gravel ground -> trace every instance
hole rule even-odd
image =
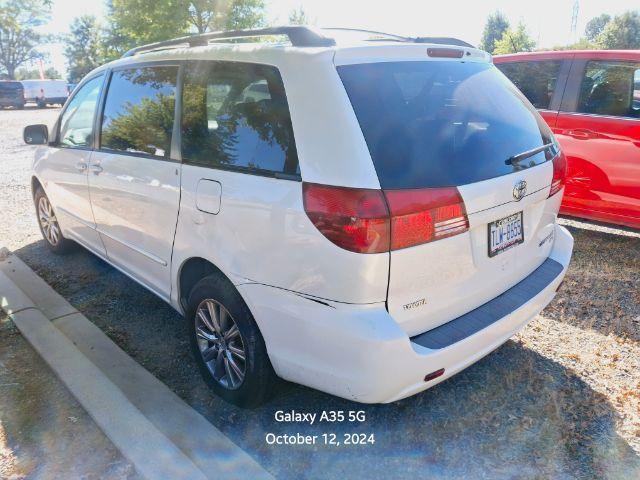
[[[212,396],[201,379],[189,353],[183,321],[169,306],[100,260],[81,249],[63,258],[48,254],[38,233],[28,189],[28,170],[33,148],[20,145],[19,131],[23,124],[52,121],[53,111],[0,112],[0,211],[9,212],[10,223],[0,224],[0,243],[4,243],[131,355],[279,478],[406,478],[418,476],[432,478],[640,478],[640,234],[564,219],[576,240],[574,257],[563,288],[552,303],[519,335],[476,364],[431,390],[391,405],[359,405],[296,385],[284,384],[279,395],[266,406],[250,411],[237,409]],[[375,433],[376,445],[355,447],[295,446],[268,447],[264,442],[265,433],[339,434],[345,432]],[[368,420],[360,425],[284,425],[273,422],[275,410],[307,411],[364,409]],[[6,348],[6,339],[0,335],[0,348]]]

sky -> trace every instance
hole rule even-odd
[[[320,27],[351,27],[369,29],[401,34],[429,36],[454,36],[478,45],[487,16],[497,10],[503,11],[513,26],[521,20],[527,26],[529,34],[537,41],[539,48],[548,48],[573,41],[570,28],[575,0],[459,0],[452,2],[421,0],[396,0],[388,1],[366,0],[265,0],[267,4],[267,16],[275,24],[286,24],[291,11],[301,6],[312,20]],[[73,18],[86,14],[92,14],[99,18],[105,16],[104,0],[54,0],[51,21],[40,30],[47,33],[68,33]],[[577,24],[578,37],[583,33],[586,23],[592,18],[602,13],[608,13],[613,16],[629,9],[640,9],[640,0],[580,0]],[[50,59],[46,67],[53,66],[62,73],[66,70],[62,45],[50,45],[45,50],[49,53]]]

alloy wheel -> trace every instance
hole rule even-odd
[[[206,299],[201,302],[196,311],[195,320],[197,343],[203,360],[213,378],[223,387],[230,390],[234,390],[240,387],[244,381],[246,370],[246,351],[241,333],[231,315],[223,305],[212,299]]]
[[[46,240],[52,245],[55,246],[60,242],[61,236],[60,228],[57,219],[50,203],[46,197],[42,196],[39,200],[38,205],[38,216],[40,224]]]

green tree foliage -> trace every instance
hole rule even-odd
[[[501,11],[497,11],[488,17],[484,28],[480,45],[480,48],[490,53],[494,53],[496,42],[500,40],[509,27],[509,22]]]
[[[5,71],[8,78],[13,79],[17,68],[26,63],[42,57],[35,48],[45,39],[35,28],[47,22],[50,14],[50,4],[41,0],[0,0],[0,69]]]
[[[214,30],[229,30],[259,27],[266,24],[264,0],[107,0],[108,18],[108,33],[106,43],[110,46],[105,55],[110,59],[116,58],[127,50],[136,46],[195,33],[202,33]]]
[[[242,29],[246,29],[260,27],[266,25],[265,8],[265,4],[264,0],[230,0],[224,14],[224,23],[225,29],[231,30]]]
[[[15,79],[18,80],[36,79],[40,79],[40,70],[36,68],[20,68],[15,71]],[[62,79],[62,75],[53,67],[50,67],[44,70],[44,75],[45,79]]]
[[[566,45],[557,45],[552,48],[552,50],[587,50],[596,49],[599,47],[595,43],[585,38],[581,38],[576,42],[572,44]]]
[[[299,8],[292,11],[289,16],[289,25],[308,25],[312,23],[309,18],[306,12],[301,5]]]
[[[71,33],[65,40],[65,55],[67,59],[68,67],[68,78],[70,82],[77,83],[90,71],[104,63],[103,42],[102,34],[100,26],[94,16],[87,15],[74,19],[70,28]]]
[[[534,39],[530,37],[526,30],[525,26],[522,22],[518,24],[515,30],[509,28],[504,33],[500,40],[496,42],[494,52],[496,54],[502,54],[522,52],[532,51],[535,47],[536,43]]]
[[[187,30],[188,11],[183,0],[108,0],[107,4],[108,16],[110,25],[108,41],[111,49],[110,56],[117,57],[130,48],[137,46],[180,36],[185,34]]]
[[[597,36],[596,42],[600,48],[607,49],[636,49],[640,48],[640,11],[628,11],[616,17],[606,24],[601,33]]]
[[[611,16],[605,13],[593,18],[586,24],[585,31],[585,36],[588,41],[594,42],[604,29],[606,25],[610,22]]]

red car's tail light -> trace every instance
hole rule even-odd
[[[566,162],[566,158],[563,152],[561,151],[552,159],[553,167],[553,173],[549,196],[550,197],[554,195],[560,191],[563,187],[565,183],[566,171],[567,167]]]
[[[303,183],[303,196],[305,212],[318,230],[333,243],[349,251],[360,253],[379,253],[389,251],[390,240],[389,213],[381,190],[349,188]]]
[[[405,190],[386,190],[384,193],[388,203],[391,216],[391,250],[395,250],[425,243],[459,234],[467,231],[469,226],[464,203],[456,187],[446,187],[444,188],[432,188]]]

